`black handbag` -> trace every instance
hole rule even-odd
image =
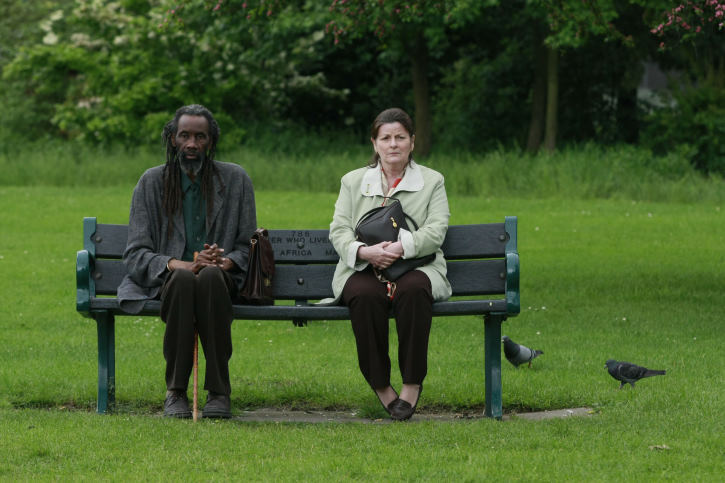
[[[384,241],[397,241],[400,228],[410,231],[406,219],[410,220],[417,231],[418,226],[414,220],[403,211],[402,205],[397,198],[389,198],[389,202],[386,206],[377,207],[365,213],[358,222],[355,229],[356,238],[367,245],[374,245]],[[434,260],[436,254],[430,254],[425,256],[411,259],[399,259],[381,272],[387,281],[394,281],[407,272],[416,268],[427,264]]]

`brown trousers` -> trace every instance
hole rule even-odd
[[[385,388],[390,385],[391,362],[389,356],[389,318],[391,305],[395,316],[398,339],[398,362],[404,384],[421,384],[427,373],[427,361],[428,343],[432,320],[432,305],[433,301],[431,283],[425,273],[417,270],[411,270],[396,281],[397,287],[392,301],[388,298],[386,284],[378,281],[371,267],[364,270],[353,274],[348,280],[343,290],[343,301],[350,309],[352,327],[356,340],[358,359],[361,372],[373,389]]]
[[[194,329],[197,329],[206,360],[206,368],[204,389],[212,393],[229,395],[231,391],[229,376],[228,362],[232,355],[231,324],[233,319],[232,308],[232,299],[235,295],[236,285],[230,276],[218,267],[206,267],[197,274],[184,269],[174,270],[167,278],[161,292],[161,318],[166,324],[163,345],[163,351],[166,362],[166,382],[168,390],[186,391],[193,366]]]

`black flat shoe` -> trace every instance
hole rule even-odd
[[[391,401],[390,403],[387,407],[383,405],[384,408],[388,414],[388,415],[392,416],[392,408],[396,405],[397,405],[400,400],[397,396],[395,400]],[[382,405],[382,400],[381,403]]]
[[[392,401],[386,406],[383,402],[382,400],[375,390],[373,389],[380,402],[382,406],[389,415],[391,415],[391,409],[399,400],[397,392],[393,389],[393,391],[396,395],[396,398]]]
[[[164,416],[184,419],[193,417],[188,403],[188,399],[185,391],[168,391],[164,403]]]
[[[208,419],[213,418],[226,419],[231,418],[230,402],[230,398],[228,395],[208,393],[207,402],[202,413],[202,418],[206,418]]]
[[[422,390],[422,385],[421,383],[415,403],[412,405],[408,402],[399,398],[394,401],[390,404],[389,409],[392,419],[396,421],[405,421],[410,419],[415,412]]]

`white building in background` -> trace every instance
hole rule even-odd
[[[675,105],[676,101],[670,97],[666,98],[661,95],[668,91],[668,83],[670,78],[677,78],[680,74],[676,72],[665,72],[655,62],[647,61],[643,64],[644,70],[643,75],[637,90],[637,100],[643,104],[654,107],[666,107],[668,100],[670,108]]]

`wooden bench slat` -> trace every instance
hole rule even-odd
[[[273,290],[276,298],[295,300],[317,300],[332,296],[331,280],[335,269],[335,264],[294,265],[278,264],[273,282]],[[505,263],[503,259],[454,261],[448,263],[448,278],[452,286],[454,296],[485,294],[503,294],[505,287]],[[96,293],[100,295],[115,295],[118,286],[126,273],[125,267],[120,260],[97,259],[92,275],[95,281]]]
[[[128,225],[102,224],[97,224],[96,233],[91,237],[91,241],[95,244],[96,254],[96,258],[105,258],[120,259],[126,247],[128,234]]]
[[[457,225],[450,226],[442,248],[448,260],[472,258],[496,258],[504,256],[506,243],[508,240],[503,223],[491,223],[493,224]],[[300,231],[292,230],[270,230],[269,234],[277,263],[297,263],[302,259],[307,263],[328,263],[337,261],[338,256],[328,237],[330,231],[321,229]],[[97,224],[96,234],[91,237],[95,245],[97,258],[120,259],[125,249],[128,230],[127,225]]]
[[[276,298],[289,299],[320,299],[332,296],[331,280],[336,265],[328,264],[316,264],[314,265],[276,265],[273,281],[273,290]],[[100,295],[115,295],[118,286],[126,273],[125,267],[121,261],[105,259],[96,261],[92,276],[95,282],[96,293]]]
[[[329,240],[329,230],[320,230],[307,230],[303,231],[287,230],[269,230],[269,238],[273,248],[276,263],[299,263],[301,258],[306,263],[336,263],[339,258],[333,246]]]
[[[505,261],[501,259],[493,259],[489,260],[478,260],[458,261],[448,262],[447,267],[447,277],[452,286],[453,296],[486,295],[499,294],[503,294],[505,290]]]
[[[505,248],[509,238],[506,233],[504,223],[492,223],[493,224],[457,225],[449,226],[442,248],[447,260],[453,260],[475,258],[500,258],[505,256]]]

